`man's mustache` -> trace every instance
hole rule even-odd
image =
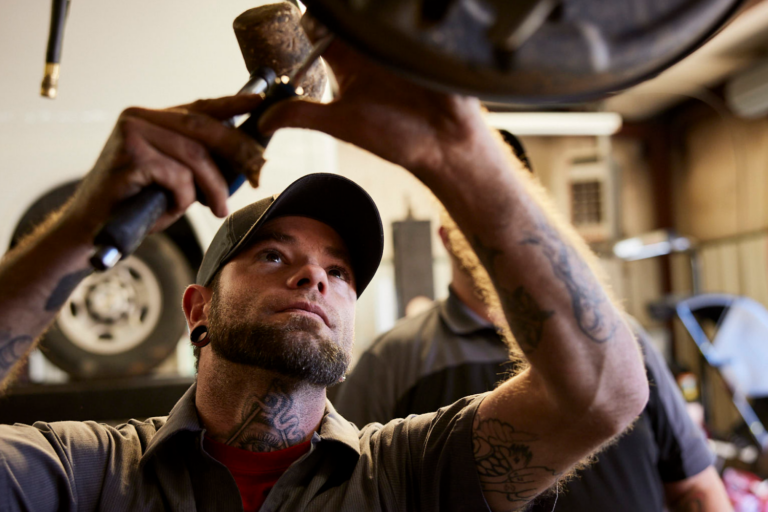
[[[269,310],[275,312],[280,312],[289,309],[302,309],[316,314],[321,317],[328,327],[334,329],[339,325],[339,316],[336,310],[328,304],[327,300],[318,292],[312,292],[289,297],[277,297],[270,299],[266,305]]]

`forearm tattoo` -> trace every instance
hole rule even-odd
[[[56,311],[61,308],[78,285],[82,280],[93,272],[93,269],[88,268],[65,275],[56,286],[46,302],[45,307],[45,311],[51,312]]]
[[[593,341],[597,343],[603,343],[611,339],[617,328],[617,321],[610,304],[604,291],[587,266],[575,250],[564,242],[559,235],[552,227],[542,220],[535,231],[528,232],[522,244],[539,246],[550,263],[555,275],[566,287],[570,296],[575,318],[581,331]]]
[[[242,412],[242,422],[236,426],[226,444],[242,449],[257,452],[267,452],[285,449],[300,442],[306,437],[306,433],[301,430],[299,416],[293,409],[293,400],[282,381],[274,379],[265,395],[253,397],[252,402]]]
[[[33,342],[33,337],[26,335],[14,335],[9,331],[0,330],[0,376],[4,376],[18,360],[22,358]]]
[[[612,338],[618,326],[617,318],[603,289],[579,254],[561,238],[560,234],[543,219],[539,219],[535,224],[535,229],[526,232],[521,244],[539,247],[550,263],[556,278],[564,284],[569,294],[575,319],[579,328],[588,338],[597,343],[603,343]],[[555,312],[542,310],[530,294],[523,287],[512,291],[502,286],[496,274],[495,263],[496,257],[502,254],[500,250],[485,246],[475,235],[473,243],[478,256],[488,271],[489,275],[497,287],[505,312],[510,318],[510,326],[522,350],[527,353],[536,348],[541,339],[544,321],[551,317]]]
[[[533,296],[522,286],[517,287],[513,292],[501,285],[495,270],[495,258],[501,255],[501,251],[484,245],[476,235],[473,245],[477,254],[497,288],[498,294],[510,327],[515,339],[523,352],[527,355],[532,353],[539,345],[542,339],[545,321],[552,317],[555,311],[543,310]]]
[[[539,345],[543,336],[544,322],[554,315],[554,311],[542,310],[535,299],[524,287],[520,286],[512,292],[504,289],[500,290],[500,299],[503,304],[509,320],[509,324],[516,341],[526,355],[531,354]]]
[[[481,420],[476,417],[473,429],[473,450],[477,470],[484,493],[496,493],[504,495],[509,502],[522,504],[531,500],[542,490],[542,483],[558,476],[553,469],[543,466],[535,466],[531,464],[534,455],[530,444],[538,440],[535,435],[517,430],[510,424],[494,419]]]

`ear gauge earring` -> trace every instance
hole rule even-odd
[[[208,330],[206,325],[200,325],[194,329],[191,333],[190,338],[192,344],[197,347],[201,348],[207,345],[210,341],[208,334]]]

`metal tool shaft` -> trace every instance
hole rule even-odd
[[[46,61],[43,79],[40,92],[41,96],[53,99],[57,97],[60,68],[60,64],[63,41],[64,30],[70,4],[70,0],[52,0],[52,6],[50,28],[46,54]]]

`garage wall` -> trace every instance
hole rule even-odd
[[[699,113],[682,131],[671,182],[673,195],[675,225],[679,232],[700,239],[700,284],[703,292],[720,292],[747,296],[768,307],[768,119],[742,120],[710,112],[704,115]],[[711,423],[715,429],[725,430],[738,420],[738,416],[718,375],[708,369],[706,377],[711,384],[710,395],[714,405]],[[677,359],[699,374],[699,352],[681,325],[676,325]],[[684,255],[673,258],[672,287],[676,293],[685,294],[691,291],[690,261]]]
[[[617,137],[612,140],[612,155],[620,181],[619,203],[620,225],[619,238],[627,238],[641,235],[659,228],[657,217],[652,177],[644,144],[636,139]],[[614,264],[620,267],[622,281],[621,296],[624,300],[625,308],[647,329],[656,329],[660,326],[648,314],[648,304],[661,298],[663,294],[662,259],[655,258],[632,262],[620,262],[614,259]]]
[[[729,117],[725,119],[713,114],[691,124],[683,134],[681,151],[672,177],[675,225],[679,232],[696,237],[701,243],[701,282],[703,291],[732,293],[748,296],[768,306],[768,119],[749,121]],[[675,283],[676,291],[684,292],[690,289],[690,279],[680,278]],[[677,266],[684,267],[686,262],[680,262]]]
[[[682,232],[692,235],[703,241],[708,241],[749,232],[768,229],[768,119],[748,121],[710,115],[690,126],[684,134],[682,161],[675,173],[675,219],[677,228]]]
[[[682,154],[673,176],[674,189],[675,225],[680,232],[694,236],[702,242],[701,257],[702,289],[709,292],[724,292],[749,296],[768,307],[768,211],[768,119],[749,121],[710,115],[686,129]]]

